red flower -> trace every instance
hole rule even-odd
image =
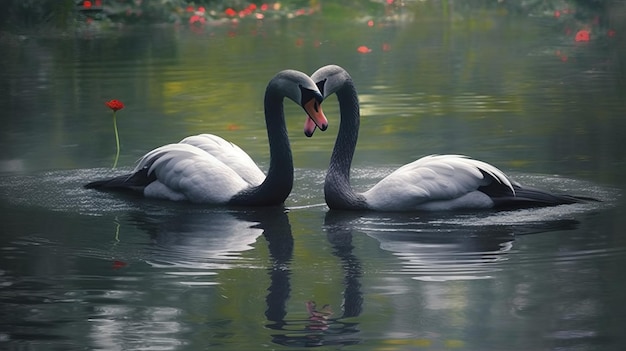
[[[88,9],[92,7],[92,2],[90,1],[84,1],[83,3],[83,7],[86,9]]]
[[[107,107],[108,107],[115,112],[124,108],[124,104],[121,101],[114,99],[105,103]]]
[[[227,8],[224,12],[227,16],[232,17],[236,15],[237,13],[236,11],[231,8]]]
[[[578,42],[585,41],[589,41],[590,39],[590,32],[587,30],[582,30],[578,31],[575,37],[575,41]]]
[[[197,22],[201,24],[205,24],[206,20],[206,18],[202,16],[196,15],[194,15],[190,17],[189,22],[191,24],[193,24]]]

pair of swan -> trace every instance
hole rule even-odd
[[[439,155],[427,156],[401,167],[383,179],[368,191],[361,193],[354,192],[350,184],[350,168],[357,142],[360,119],[358,96],[350,75],[338,65],[328,65],[319,69],[310,77],[301,72],[290,70],[279,72],[268,84],[265,95],[265,117],[270,147],[270,166],[266,177],[246,153],[238,147],[215,135],[203,134],[186,138],[179,143],[166,145],[151,151],[141,158],[131,174],[89,183],[85,187],[103,190],[131,190],[141,192],[145,197],[219,205],[269,206],[282,204],[293,187],[293,162],[286,130],[282,101],[285,96],[301,105],[307,114],[304,130],[305,135],[312,136],[316,129],[326,130],[328,123],[320,105],[323,100],[333,94],[337,95],[341,117],[340,125],[324,186],[325,200],[330,209],[388,211],[436,211],[440,210],[533,207],[576,203],[588,200],[582,197],[552,194],[545,191],[524,187],[512,181],[499,169],[489,164],[460,155]]]

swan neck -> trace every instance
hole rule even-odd
[[[339,104],[341,120],[339,129],[335,144],[332,153],[328,172],[326,178],[324,191],[327,204],[332,209],[363,209],[367,208],[364,198],[361,194],[355,193],[350,184],[350,170],[358,138],[360,119],[358,96],[352,80],[347,79],[340,89],[336,92]]]
[[[283,203],[293,188],[294,169],[291,150],[286,127],[283,105],[284,95],[278,89],[268,85],[265,96],[264,104],[265,108],[265,118],[270,150],[270,163],[268,172],[265,180],[258,186],[246,190],[236,195],[230,202],[232,204],[258,206],[279,205]]]

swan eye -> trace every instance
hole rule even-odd
[[[321,95],[317,92],[303,87],[301,87],[301,106],[304,107],[306,103],[313,99],[315,99],[316,103],[321,103],[322,99]],[[315,106],[317,112],[317,105],[316,107]]]
[[[319,91],[320,91],[322,95],[324,95],[324,91],[325,83],[327,82],[327,78],[316,83],[317,86]]]

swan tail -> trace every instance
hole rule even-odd
[[[134,173],[95,181],[85,184],[83,188],[104,191],[121,191],[142,192],[145,187],[156,179],[154,173],[148,176],[148,168],[144,168]]]
[[[500,209],[528,208],[537,207],[555,206],[559,205],[590,202],[597,202],[601,200],[590,197],[561,194],[554,194],[539,189],[523,187],[514,184],[515,195],[506,195],[502,194],[494,196],[489,194],[494,202],[494,207]]]

